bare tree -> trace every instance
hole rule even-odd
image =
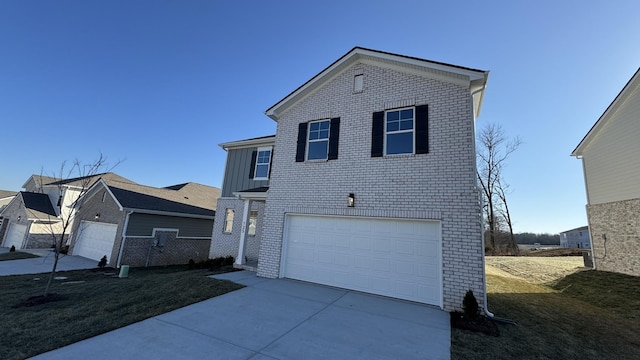
[[[49,183],[56,186],[61,199],[66,186],[72,185],[73,191],[67,191],[64,204],[59,202],[60,209],[59,216],[54,219],[51,215],[49,218],[48,232],[52,239],[54,255],[53,266],[46,285],[43,296],[48,296],[52,282],[55,276],[61,252],[65,245],[66,240],[65,236],[71,228],[76,215],[76,211],[81,205],[84,200],[84,196],[89,189],[97,179],[100,173],[109,171],[120,162],[106,170],[108,166],[106,157],[101,154],[96,160],[88,164],[82,164],[77,158],[69,168],[64,161],[61,165],[58,173],[53,176],[54,181]]]
[[[482,189],[482,194],[484,201],[484,210],[492,253],[495,254],[497,247],[496,237],[500,229],[500,222],[499,215],[507,210],[506,201],[506,195],[503,188],[500,184],[505,183],[502,179],[502,174],[507,158],[518,148],[521,143],[520,138],[515,138],[511,140],[506,140],[502,126],[494,124],[489,124],[478,133],[477,154],[477,176]],[[510,214],[505,220],[511,233],[511,238],[514,239],[512,230]]]
[[[515,255],[519,255],[519,251],[513,230],[513,226],[511,216],[509,209],[508,204],[506,197],[506,192],[508,188],[508,185],[503,184],[502,179],[499,179],[496,185],[497,195],[501,202],[501,206],[500,213],[503,218],[505,223],[508,228],[509,239],[508,240],[508,247],[510,252]]]

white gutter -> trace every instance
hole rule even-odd
[[[120,268],[124,249],[126,241],[126,230],[128,226],[129,218],[133,211],[128,211],[126,214],[125,220],[122,232],[122,241],[121,243],[116,266],[118,268]]]

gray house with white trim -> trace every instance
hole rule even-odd
[[[473,290],[482,306],[485,302],[484,252],[480,203],[476,179],[475,152],[475,119],[479,114],[488,75],[485,71],[390,53],[356,47],[267,110],[266,114],[277,123],[263,223],[258,222],[261,233],[256,270],[258,276],[273,278],[284,277],[404,299],[437,306],[448,311],[460,309],[466,290]],[[236,253],[242,256],[247,246],[240,240]],[[237,198],[252,199],[248,191],[236,192]],[[246,221],[239,228],[241,232],[249,231]]]

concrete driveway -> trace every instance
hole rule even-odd
[[[424,305],[286,279],[265,279],[256,277],[252,272],[243,271],[219,275],[214,278],[230,280],[248,287],[189,306],[40,355],[34,359],[250,359],[256,360],[273,359],[450,359],[450,329],[448,313]]]
[[[0,276],[11,275],[28,274],[49,273],[53,267],[54,255],[49,249],[26,249],[20,251],[32,253],[41,257],[36,258],[5,261],[0,261]],[[97,261],[77,256],[67,255],[61,255],[58,262],[57,271],[64,271],[97,268]],[[0,253],[8,252],[8,248],[0,248]]]

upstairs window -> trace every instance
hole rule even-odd
[[[268,180],[269,176],[270,168],[270,164],[272,148],[270,147],[262,147],[257,150],[254,174],[254,180]]]
[[[385,113],[385,155],[406,154],[413,154],[414,150],[414,109],[412,108],[388,111]]]
[[[339,133],[340,129],[340,118],[334,118],[330,119],[313,121],[306,123],[299,123],[298,136],[296,148],[296,162],[327,160],[334,160],[338,158]]]
[[[330,124],[330,120],[324,120],[320,121],[309,122],[309,126],[307,160],[326,160],[328,155],[329,140]]]
[[[372,119],[371,148],[371,157],[382,157],[388,155],[413,154],[427,154],[429,150],[428,121],[428,105],[420,105],[414,107],[388,110],[373,113]]]

